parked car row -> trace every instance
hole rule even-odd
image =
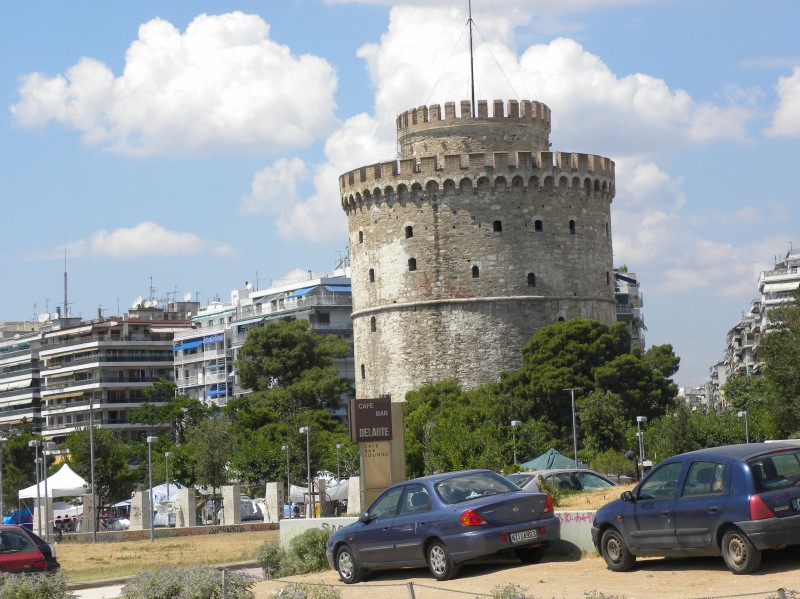
[[[733,574],[746,574],[759,569],[763,550],[800,544],[800,449],[797,445],[756,443],[705,449],[672,457],[656,465],[635,487],[596,512],[591,532],[593,543],[611,570],[624,571],[633,567],[638,556],[672,556],[721,555]],[[512,554],[527,564],[538,562],[549,545],[560,538],[560,526],[550,495],[540,492],[539,480],[561,490],[578,491],[613,487],[615,482],[591,470],[563,469],[518,473],[505,477],[485,469],[439,474],[392,485],[382,493],[354,523],[331,534],[327,544],[327,561],[345,583],[356,583],[375,570],[426,566],[438,581],[454,577],[462,565],[477,558],[497,554]]]
[[[20,526],[12,525],[0,525],[0,572],[13,573],[52,572],[59,570],[60,565],[56,559],[54,546],[46,542],[34,533]]]

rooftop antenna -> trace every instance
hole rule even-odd
[[[150,294],[149,298],[151,301],[154,300],[157,289],[153,287],[153,278],[154,277],[150,276],[150,286],[149,291],[150,289]]]
[[[469,16],[468,20],[469,28],[470,61],[471,102],[472,118],[475,119],[475,97],[474,74],[473,44],[473,39],[472,30],[473,22],[471,10],[471,0],[469,0],[468,6],[469,8]]]
[[[67,263],[67,255],[66,244],[64,250],[64,316],[66,319],[69,315],[68,304],[68,286]]]

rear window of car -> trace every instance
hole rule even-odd
[[[0,552],[34,551],[34,547],[32,541],[23,532],[14,530],[4,530],[0,532]]]
[[[747,461],[753,475],[756,492],[765,492],[793,487],[800,483],[800,449],[762,455]]]
[[[502,493],[515,492],[521,490],[516,485],[503,476],[490,472],[483,473],[479,472],[452,477],[439,482],[434,485],[436,492],[445,503],[454,504],[481,497]]]

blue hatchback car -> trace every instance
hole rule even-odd
[[[505,552],[515,554],[523,563],[534,563],[540,560],[549,543],[560,538],[560,522],[554,511],[552,500],[548,494],[524,492],[503,476],[488,470],[470,470],[429,476],[396,484],[386,489],[355,522],[334,532],[328,540],[326,551],[329,565],[338,572],[342,581],[348,584],[358,582],[371,570],[427,566],[436,580],[447,580],[455,576],[461,563],[480,557]]]
[[[611,570],[624,571],[632,567],[637,556],[695,556],[722,555],[728,568],[735,574],[747,574],[759,569],[763,549],[778,549],[800,543],[800,446],[779,443],[754,443],[705,449],[668,458],[657,465],[632,491],[624,492],[619,499],[605,505],[596,513],[592,530],[593,542]]]

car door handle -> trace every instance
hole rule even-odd
[[[670,510],[663,510],[659,513],[664,516],[669,516],[670,514]]]
[[[718,506],[710,506],[708,509],[709,512],[715,512],[719,510]]]

